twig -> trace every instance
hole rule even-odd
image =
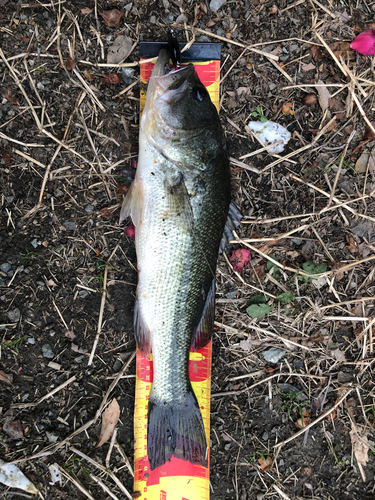
[[[72,482],[85,496],[91,500],[95,500],[95,499],[87,489],[76,479],[71,476],[66,470],[61,467],[56,463],[54,463],[54,467],[64,476]]]
[[[94,480],[97,484],[99,484],[102,488],[108,495],[115,500],[119,500],[119,498],[113,493],[110,490],[99,478],[92,474],[90,474],[90,478]]]
[[[42,402],[50,397],[51,397],[62,389],[64,388],[75,380],[76,380],[76,376],[73,376],[58,386],[35,402],[29,403],[12,404],[11,407],[14,408],[26,408],[36,406],[40,404]]]
[[[346,391],[342,397],[335,403],[333,407],[330,408],[324,412],[316,419],[305,427],[303,428],[295,434],[282,442],[275,445],[274,444],[274,449],[280,448],[289,442],[295,439],[322,420],[326,417],[333,412],[333,410],[339,406],[353,390],[353,386],[350,389]]]
[[[339,163],[339,164],[335,178],[328,203],[328,206],[330,206],[332,202],[332,201],[341,171],[345,156],[346,156],[347,150],[350,143],[354,137],[356,133],[356,130],[353,130],[349,137],[347,141]]]
[[[91,464],[98,468],[102,471],[110,476],[111,478],[125,495],[126,495],[129,500],[132,500],[132,497],[128,491],[118,478],[113,474],[111,470],[108,469],[99,463],[94,460],[90,457],[86,455],[75,447],[69,447],[70,450],[86,460]]]
[[[228,391],[219,393],[215,393],[211,394],[211,397],[218,397],[232,395],[237,395],[248,391],[256,387],[257,386],[267,382],[277,377],[282,376],[288,376],[286,377],[295,376],[299,376],[303,377],[303,376],[307,377],[307,376],[311,378],[326,379],[328,377],[322,377],[318,376],[316,377],[311,375],[294,373],[290,373],[277,373],[272,375],[253,384],[252,385],[238,391]],[[330,413],[332,410],[331,408]]]

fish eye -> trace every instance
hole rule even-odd
[[[203,101],[204,98],[208,93],[205,87],[203,86],[197,86],[193,87],[192,91],[194,98],[200,101]]]

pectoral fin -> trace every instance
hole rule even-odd
[[[129,190],[124,199],[121,210],[120,217],[120,224],[126,217],[130,216],[135,226],[138,227],[142,221],[143,212],[144,204],[144,199],[143,186],[141,181],[135,179],[131,185]]]
[[[215,296],[215,279],[213,279],[212,284],[208,293],[200,322],[195,331],[193,335],[192,342],[192,347],[194,351],[201,349],[208,344],[212,337],[214,322]]]
[[[186,231],[193,231],[194,222],[192,209],[188,192],[182,175],[178,175],[174,180],[167,179],[163,182],[166,188],[166,192],[168,209],[168,216],[175,218],[178,227]]]
[[[141,352],[145,357],[149,358],[152,350],[150,330],[144,322],[141,314],[139,310],[138,298],[135,303],[134,314],[134,329],[137,346]]]

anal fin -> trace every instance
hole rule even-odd
[[[215,298],[215,279],[213,279],[210,289],[207,295],[201,319],[193,335],[192,340],[192,347],[193,351],[201,349],[208,344],[212,337],[214,322]]]
[[[220,245],[220,253],[224,252],[228,252],[231,248],[230,240],[233,238],[232,231],[240,225],[242,216],[241,212],[237,204],[232,200],[230,204],[229,211],[226,224],[225,224],[223,236]]]

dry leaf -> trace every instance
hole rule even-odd
[[[375,157],[372,155],[370,155],[368,163],[369,174],[370,173],[372,177],[372,181],[375,182]]]
[[[249,335],[246,340],[241,340],[239,344],[241,349],[242,349],[249,352],[250,351],[252,347],[252,343],[251,338]]]
[[[84,14],[90,14],[92,11],[93,10],[88,7],[85,7],[81,9],[81,13]]]
[[[347,58],[351,59],[355,58],[354,51],[350,49],[350,44],[351,43],[347,42],[338,41],[333,43],[330,47],[336,57],[340,60],[340,57],[343,57],[345,61]]]
[[[331,355],[339,362],[345,362],[346,360],[345,354],[338,348],[336,349],[331,351]]]
[[[11,158],[10,154],[4,149],[2,148],[0,149],[1,153],[1,159],[7,164],[9,164],[11,162]]]
[[[307,415],[305,416],[302,417],[304,418],[299,418],[295,423],[295,425],[299,428],[303,428],[305,427],[311,423],[311,418]]]
[[[75,60],[71,58],[68,58],[65,62],[65,66],[68,71],[71,71],[73,68],[75,64]]]
[[[7,464],[0,460],[0,483],[13,488],[18,488],[28,492],[32,494],[38,494],[39,491],[14,464]]]
[[[3,426],[3,431],[11,438],[9,439],[18,440],[24,438],[22,426],[20,420],[15,420],[13,421],[6,421]]]
[[[120,408],[116,399],[114,398],[110,404],[102,414],[102,423],[101,432],[99,437],[99,441],[97,447],[102,446],[112,435],[115,427],[119,419],[120,415]]]
[[[306,72],[308,71],[315,70],[316,68],[316,67],[313,63],[309,63],[309,64],[302,65],[302,70]]]
[[[109,47],[107,57],[107,64],[116,64],[120,63],[126,59],[127,59],[131,52],[133,45],[133,41],[129,36],[119,35],[114,41],[114,43]]]
[[[66,330],[65,333],[65,335],[68,339],[73,340],[76,336],[73,331],[74,330]]]
[[[314,61],[319,61],[323,56],[323,54],[319,46],[312,45],[314,46],[311,47],[311,51]]]
[[[360,435],[357,427],[352,423],[352,429],[350,432],[350,437],[351,437],[354,454],[359,464],[366,466],[368,459],[368,453],[369,449],[367,436],[364,434]]]
[[[91,82],[94,80],[94,76],[89,72],[86,70],[84,70],[84,74],[87,80]]]
[[[348,244],[346,247],[351,253],[358,253],[358,250],[357,245],[353,237],[349,236],[346,236],[346,237]]]
[[[109,84],[119,84],[120,82],[119,78],[117,74],[109,74],[104,77],[100,78],[100,82],[102,83]]]
[[[121,19],[124,15],[124,13],[119,11],[118,9],[113,9],[109,11],[107,11],[99,12],[107,26],[111,27],[116,28],[118,27]]]
[[[323,81],[319,80],[317,83],[317,87],[316,88],[318,92],[319,96],[319,103],[323,112],[327,109],[329,108],[329,103],[330,97],[331,97],[327,87],[325,86]]]
[[[282,109],[282,113],[285,114],[289,114],[294,115],[293,107],[293,103],[291,102],[287,102],[283,104]]]
[[[4,95],[5,98],[10,102],[14,104],[17,104],[18,102],[18,98],[13,96],[12,95],[13,91],[11,87],[8,87],[5,92]]]
[[[5,382],[11,384],[13,380],[13,375],[9,374],[6,374],[4,371],[0,370],[0,380],[1,382]]]
[[[309,94],[305,97],[304,102],[305,105],[312,105],[316,103],[318,99],[316,95],[317,94],[312,93],[310,94]]]
[[[261,457],[261,458],[258,459],[258,461],[260,465],[262,470],[265,471],[270,470],[272,467],[272,458],[270,457],[268,457],[265,459]]]
[[[367,123],[366,126],[364,137],[365,140],[370,139],[370,140],[374,140],[375,139],[375,135],[373,131]],[[375,128],[375,121],[370,121],[371,125]]]
[[[87,349],[81,348],[77,345],[73,343],[71,345],[71,349],[75,352],[79,353],[80,354],[85,354],[89,351]]]
[[[355,171],[358,173],[365,173],[367,169],[367,165],[369,160],[370,154],[371,153],[365,152],[367,153],[363,153],[358,159],[355,166]]]

